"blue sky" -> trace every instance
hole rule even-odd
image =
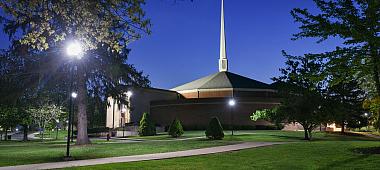
[[[128,46],[132,49],[128,61],[149,75],[153,87],[162,88],[171,88],[218,71],[220,20],[220,0],[181,0],[148,0],[144,8],[153,25],[151,35],[144,35],[142,39],[134,42]],[[316,39],[309,39],[294,41],[290,40],[293,34],[298,32],[298,24],[294,22],[290,14],[290,10],[295,7],[308,8],[313,12],[317,12],[315,5],[311,0],[225,0],[225,25],[227,41],[227,54],[229,62],[229,71],[267,83],[271,83],[270,78],[279,75],[278,69],[284,66],[285,60],[280,51],[285,50],[290,54],[299,55],[333,50],[340,40],[334,39],[316,45]],[[1,40],[0,49],[7,46],[7,38],[2,32],[0,36]]]

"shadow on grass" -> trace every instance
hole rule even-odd
[[[333,166],[334,168],[341,167],[343,165],[349,164],[353,164],[354,162],[358,162],[369,157],[371,155],[359,155],[361,156],[358,156],[351,158],[337,161],[333,161],[329,164],[328,164],[323,167],[319,168],[320,169],[331,169]]]
[[[367,148],[356,148],[352,150],[355,154],[356,153],[368,155],[376,154],[380,154],[380,147],[369,147]]]

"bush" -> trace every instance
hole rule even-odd
[[[151,121],[150,116],[148,113],[143,113],[143,115],[140,121],[139,128],[139,130],[138,131],[140,136],[151,136],[156,135],[156,131],[154,123]]]
[[[184,132],[183,128],[179,120],[177,119],[175,119],[170,126],[168,132],[169,135],[176,138],[182,136]]]
[[[219,120],[217,117],[212,117],[208,127],[207,128],[205,132],[207,138],[209,139],[216,140],[220,140],[224,138],[224,136],[223,129]]]

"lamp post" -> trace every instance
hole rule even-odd
[[[58,138],[58,132],[59,120],[57,118],[56,123],[56,141]]]
[[[234,134],[234,128],[233,125],[234,127],[233,122],[233,115],[232,110],[236,103],[237,102],[233,99],[230,99],[228,103],[228,104],[230,107],[230,116],[231,130],[232,137]]]
[[[70,159],[71,158],[70,153],[70,140],[71,132],[72,130],[71,125],[73,122],[72,118],[73,106],[73,98],[74,100],[77,96],[77,92],[73,92],[73,64],[71,61],[70,66],[70,85],[69,92],[71,93],[69,96],[69,109],[68,128],[67,140],[66,155],[66,159]],[[81,44],[77,41],[74,41],[69,44],[68,45],[66,49],[66,54],[74,59],[81,59],[83,51],[82,48]]]
[[[369,127],[368,118],[369,114],[368,113],[364,113],[364,115],[367,119],[367,131],[369,131]]]
[[[74,104],[75,106],[74,102],[72,102],[71,107],[71,138],[70,136],[71,142],[74,142],[74,118],[75,114],[74,111],[75,113]],[[71,96],[74,101],[76,99],[78,94],[76,92],[72,92]]]

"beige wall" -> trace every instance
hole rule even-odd
[[[125,107],[126,113],[124,114],[121,113],[121,108],[120,109],[116,103],[115,108],[115,114],[113,114],[113,99],[109,97],[107,101],[111,104],[107,109],[107,117],[106,126],[112,128],[122,127],[123,123],[132,123],[137,125],[141,118],[143,113],[150,111],[150,102],[158,100],[175,100],[179,98],[179,94],[173,91],[164,90],[151,88],[131,88],[132,95],[129,99],[130,102],[129,105],[123,105],[122,107]],[[113,124],[113,117],[114,119],[114,127]]]
[[[121,109],[117,103],[117,101],[115,105],[114,102],[114,101],[110,96],[107,100],[107,101],[110,105],[109,107],[108,105],[107,112],[106,127],[113,128],[120,127],[120,123],[121,123],[120,119],[124,117],[121,116]]]

